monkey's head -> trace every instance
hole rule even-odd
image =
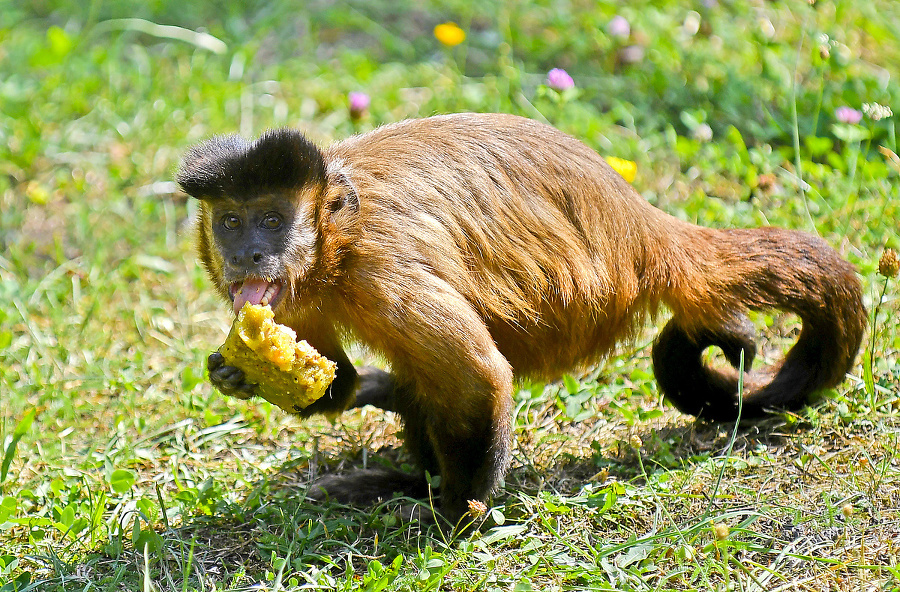
[[[328,274],[327,264],[334,264],[335,253],[325,251],[343,234],[336,222],[348,222],[340,211],[358,206],[352,186],[341,171],[328,172],[323,153],[298,131],[284,129],[268,132],[251,143],[238,136],[215,137],[191,148],[186,155],[176,176],[177,181],[186,193],[201,201],[197,225],[197,239],[200,258],[220,293],[232,301],[236,313],[245,302],[276,307],[285,299],[296,299],[310,282]]]

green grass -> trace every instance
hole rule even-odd
[[[82,8],[53,0],[23,4],[0,0],[0,365],[0,591],[229,590],[888,590],[900,589],[900,332],[897,283],[875,273],[884,247],[900,248],[900,169],[878,147],[897,153],[896,117],[850,125],[835,121],[835,108],[877,103],[900,110],[900,6],[891,0],[777,3],[534,1],[502,2],[309,2],[303,9],[282,3],[95,2]],[[637,162],[636,187],[649,201],[680,217],[715,227],[777,225],[819,233],[859,268],[873,325],[858,364],[845,384],[799,415],[785,415],[744,430],[694,423],[660,402],[648,363],[653,327],[596,371],[558,384],[526,384],[516,395],[514,468],[479,531],[454,540],[447,526],[399,521],[396,501],[374,510],[305,501],[304,485],[312,475],[404,459],[394,416],[367,409],[346,414],[333,424],[323,419],[301,422],[266,404],[225,399],[212,390],[203,376],[205,355],[222,341],[231,319],[194,259],[189,222],[194,206],[172,186],[172,173],[186,146],[213,133],[257,134],[270,126],[297,125],[322,144],[397,119],[461,110],[512,112],[551,122],[602,152]],[[776,358],[797,327],[791,319],[758,315],[770,338],[763,354]],[[462,24],[468,39],[455,49],[442,48],[430,31],[446,19]],[[543,86],[549,68],[566,67],[577,87],[561,95]],[[373,105],[360,121],[349,117],[346,94],[354,89],[370,93]],[[605,28],[617,11],[631,22],[630,39],[616,39]],[[641,46],[640,61],[624,61],[624,48]]]

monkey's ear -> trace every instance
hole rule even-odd
[[[359,212],[359,199],[358,192],[347,174],[342,170],[337,170],[328,172],[328,188],[326,202],[326,207],[331,214],[335,214],[342,210],[354,213]]]

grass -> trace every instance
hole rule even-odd
[[[889,0],[804,3],[560,2],[311,2],[301,10],[279,3],[94,2],[82,8],[49,0],[29,4],[0,2],[0,383],[0,590],[452,590],[898,590],[900,584],[900,334],[897,283],[875,273],[883,249],[900,247],[896,116],[852,125],[835,120],[837,107],[877,103],[900,109],[900,8]],[[321,144],[401,118],[460,110],[506,111],[549,121],[602,152],[637,162],[636,188],[651,202],[682,218],[717,227],[773,224],[819,233],[856,265],[865,284],[872,331],[847,382],[801,414],[780,416],[744,429],[695,423],[660,402],[648,361],[653,328],[593,372],[553,384],[523,384],[516,394],[514,466],[478,531],[454,540],[447,525],[400,522],[395,500],[380,508],[351,508],[305,501],[304,484],[315,474],[404,459],[396,418],[367,409],[346,414],[333,424],[323,419],[300,422],[267,405],[220,398],[203,378],[204,356],[222,341],[230,320],[194,259],[188,225],[194,206],[172,186],[172,172],[186,146],[213,133],[257,134],[270,126],[298,125]],[[762,352],[771,361],[797,329],[790,318],[758,315],[770,339]],[[463,45],[444,49],[430,33],[435,23],[458,21],[468,35]],[[560,94],[543,85],[551,67],[566,68],[576,88]],[[349,117],[346,94],[367,91],[373,102],[361,120]],[[613,37],[605,26],[619,12],[631,23],[629,39]]]

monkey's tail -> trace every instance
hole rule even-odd
[[[738,369],[742,349],[744,353],[744,374],[741,418],[757,418],[771,411],[802,408],[811,393],[839,385],[853,365],[867,324],[861,286],[853,266],[819,238],[799,232],[770,228],[708,231],[702,247],[689,256],[702,263],[692,266],[694,277],[680,276],[697,287],[685,291],[689,296],[671,295],[675,315],[659,336],[653,348],[653,369],[662,392],[680,411],[714,421],[734,421],[738,416],[738,373],[711,369],[703,363],[702,352],[710,346],[720,347],[730,365]],[[756,351],[753,329],[743,311],[776,309],[796,314],[803,322],[798,340],[779,364],[759,370],[750,370]]]

